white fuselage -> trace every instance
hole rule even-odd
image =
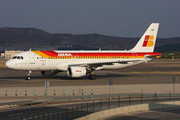
[[[117,62],[117,63],[102,65],[102,67],[99,67],[99,69],[117,69],[126,67],[138,64],[144,62],[144,55],[143,57],[139,57],[138,58],[137,53],[122,51],[123,52],[119,51],[62,51],[59,53],[84,53],[82,52],[88,53],[86,52],[93,53],[91,52],[100,54],[103,53],[117,53],[121,54],[121,53],[125,54],[127,53],[131,55],[131,57],[125,56],[121,56],[114,58],[110,56],[105,57],[103,58],[99,57],[93,58],[87,57],[81,58],[77,56],[74,56],[69,59],[64,57],[65,58],[58,59],[58,57],[54,59],[50,59],[47,57],[43,57],[31,51],[27,51],[25,52],[19,53],[15,56],[21,56],[24,58],[22,59],[10,59],[6,64],[6,66],[12,69],[21,70],[37,70],[42,71],[51,70],[55,70],[66,71],[69,65],[80,64],[85,64],[92,63],[90,64],[97,63],[116,62]],[[125,63],[118,63],[119,60],[120,61],[127,61],[130,60],[132,61]],[[98,70],[98,67],[97,69],[95,70]],[[147,59],[150,60],[152,59]],[[137,62],[134,62],[135,61]]]

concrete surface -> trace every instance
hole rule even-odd
[[[154,93],[156,92],[157,94],[162,93],[168,94],[169,92],[173,93],[173,84],[142,84],[138,85],[134,84],[136,85],[112,85],[111,90],[113,94],[130,93],[142,93],[140,92],[147,93]],[[56,96],[63,96],[63,92],[65,89],[65,95],[69,95],[68,96],[73,94],[73,89],[76,96],[77,95],[82,95],[82,90],[84,91],[84,95],[91,95],[91,89],[93,89],[93,94],[96,95],[105,94],[109,94],[110,89],[109,85],[98,85],[94,86],[61,86],[59,87],[55,86],[51,86],[47,88],[48,97],[54,97],[54,90],[56,90]],[[28,98],[26,97],[30,97],[33,99],[44,96],[44,90],[46,90],[46,87],[45,87],[39,86],[41,87],[0,87],[0,97],[4,99],[0,99],[0,103],[7,101],[5,98],[11,97],[15,96],[17,99],[19,96],[19,100],[23,100]],[[175,93],[180,93],[180,85],[178,82],[175,86]],[[27,90],[27,96],[25,96],[25,90]],[[15,94],[15,90],[17,90],[17,95],[16,97]],[[5,92],[7,89],[7,96],[5,96]],[[35,91],[36,89],[37,96],[35,96]],[[8,100],[10,102],[11,102],[9,98]],[[11,100],[13,100],[12,98]]]
[[[180,101],[174,101],[172,102],[166,102],[154,103],[144,104],[136,105],[132,105],[130,106],[117,108],[111,109],[106,110],[94,113],[91,114],[80,118],[74,120],[96,120],[101,119],[112,116],[127,114],[130,114],[136,112],[141,112],[151,110],[163,109],[167,109],[180,108]]]

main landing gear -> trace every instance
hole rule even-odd
[[[26,80],[30,80],[31,78],[30,77],[30,73],[32,73],[32,71],[28,71],[28,76],[27,74]]]
[[[96,75],[94,74],[90,74],[88,77],[89,79],[94,80],[96,79]]]

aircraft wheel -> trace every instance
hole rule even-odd
[[[29,75],[27,78],[26,76],[26,80],[30,80],[31,79]]]
[[[92,75],[90,75],[89,74],[88,79],[92,79]]]
[[[91,78],[93,80],[97,79],[96,78],[96,75],[92,75]]]
[[[88,76],[89,79],[94,80],[96,79],[96,75],[92,74]]]

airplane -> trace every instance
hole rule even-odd
[[[36,51],[31,50],[23,52],[17,54],[11,59],[7,61],[5,65],[9,68],[17,70],[24,70],[28,72],[26,79],[29,80],[31,79],[30,74],[34,71],[41,71],[41,74],[47,76],[54,75],[60,72],[66,71],[68,76],[72,78],[77,78],[85,76],[89,74],[88,78],[92,80],[96,80],[96,76],[93,72],[93,71],[105,69],[118,69],[127,67],[150,61],[150,60],[161,57],[161,53],[154,52],[154,49],[158,30],[159,26],[159,23],[152,23],[149,27],[145,32],[138,42],[135,46],[135,47],[129,50],[123,50],[125,51],[119,50],[90,50],[62,51],[58,50],[48,51],[40,51],[36,50]]]

